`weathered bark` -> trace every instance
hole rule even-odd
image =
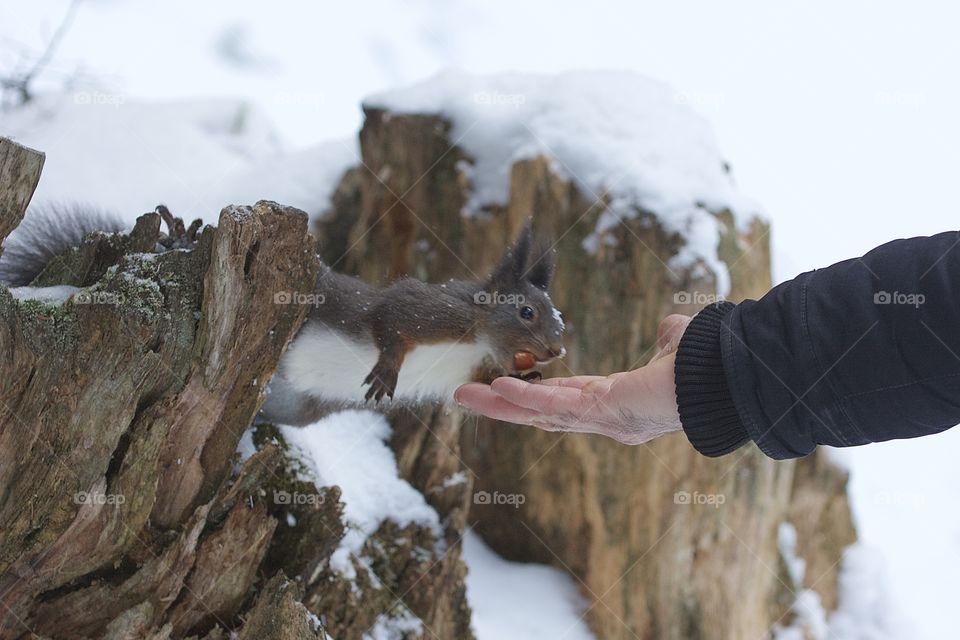
[[[328,637],[318,619],[308,611],[300,601],[301,596],[298,586],[279,573],[264,586],[239,636],[239,640],[302,640],[311,639],[326,640]]]
[[[45,158],[44,154],[18,144],[6,138],[0,137],[0,244],[21,221],[38,184]]]
[[[625,447],[599,437],[551,434],[474,418],[462,424],[459,414],[444,415],[445,433],[461,432],[460,448],[451,443],[438,459],[461,458],[472,475],[473,490],[526,495],[524,506],[473,505],[469,519],[496,550],[510,559],[551,563],[573,574],[591,607],[586,616],[599,638],[761,638],[792,604],[793,596],[778,575],[777,531],[794,495],[805,495],[804,508],[846,513],[833,485],[827,489],[794,476],[794,463],[775,463],[750,447],[722,460],[707,460],[694,452],[681,434],[645,446]],[[637,211],[635,217],[612,230],[594,254],[584,250],[584,241],[593,231],[604,207],[552,172],[545,157],[513,164],[508,202],[476,217],[460,215],[471,187],[457,164],[471,159],[449,139],[450,124],[439,117],[399,115],[368,108],[361,138],[364,165],[347,175],[336,195],[334,212],[317,228],[325,260],[372,282],[384,282],[401,275],[432,279],[481,277],[532,212],[537,228],[557,240],[559,264],[552,297],[567,323],[567,359],[551,367],[547,374],[604,373],[638,367],[650,356],[658,321],[670,312],[694,313],[698,307],[673,303],[676,291],[715,292],[715,280],[709,269],[668,267],[685,239],[662,228],[653,212]],[[723,231],[717,251],[730,268],[733,299],[762,295],[770,285],[768,226],[758,219],[739,229],[729,211],[717,211]],[[414,423],[396,429],[394,442],[402,468],[410,443],[435,439],[432,431]],[[842,518],[837,533],[811,553],[822,556],[825,570],[855,534]],[[722,506],[678,504],[678,492],[723,497]],[[415,465],[404,472],[428,494],[437,483]],[[815,588],[829,594],[835,575],[829,574]]]

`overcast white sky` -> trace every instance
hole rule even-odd
[[[771,220],[777,279],[865,252],[885,240],[957,228],[960,210],[955,191],[960,163],[960,8],[946,1],[740,2],[685,0],[678,2],[564,2],[497,0],[383,2],[196,2],[177,0],[158,3],[92,0],[82,7],[54,63],[50,81],[81,66],[107,88],[134,97],[248,96],[271,115],[291,146],[354,134],[362,121],[358,101],[368,93],[420,79],[448,66],[486,73],[506,70],[553,71],[575,68],[629,68],[673,84],[711,121],[743,191],[763,204]],[[882,547],[890,560],[895,592],[930,639],[955,605],[954,575],[960,567],[960,472],[955,470],[960,447],[960,430],[930,440],[869,447],[852,453],[857,510],[866,540]],[[66,3],[0,0],[1,66],[18,43],[35,50],[56,26]],[[891,492],[904,494],[889,505]]]
[[[82,66],[108,87],[132,96],[163,98],[204,95],[248,96],[270,113],[290,143],[298,146],[355,133],[360,123],[359,98],[376,90],[414,81],[451,65],[478,72],[510,70],[553,71],[574,68],[630,68],[671,83],[712,121],[742,189],[765,205],[773,222],[780,278],[864,251],[890,238],[934,232],[957,224],[952,188],[960,161],[960,82],[960,38],[955,37],[960,12],[947,2],[900,2],[856,1],[811,3],[727,2],[691,0],[675,3],[611,2],[601,0],[587,5],[564,2],[494,0],[327,3],[300,1],[278,5],[248,1],[198,3],[180,0],[159,3],[90,0],[81,8],[53,66],[58,73]],[[0,0],[4,23],[0,35],[36,47],[55,26],[65,6],[63,2],[28,3]],[[222,50],[235,51],[247,64],[225,65]]]

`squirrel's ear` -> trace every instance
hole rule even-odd
[[[504,286],[515,285],[521,282],[524,278],[531,248],[532,240],[532,224],[527,223],[515,243],[504,253],[490,278],[490,282],[496,285]]]
[[[553,277],[555,266],[555,251],[543,243],[537,252],[539,256],[534,264],[530,268],[527,274],[527,280],[534,286],[544,291],[548,290]]]

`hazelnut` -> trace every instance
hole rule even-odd
[[[514,354],[514,366],[517,371],[525,371],[531,369],[536,365],[537,359],[533,353],[526,351],[520,351]]]

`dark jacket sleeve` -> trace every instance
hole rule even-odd
[[[709,456],[724,455],[751,440],[768,456],[779,459],[807,456],[819,444],[841,447],[937,433],[960,423],[960,232],[949,232],[933,236],[892,241],[860,257],[803,274],[772,289],[764,298],[739,303],[720,302],[704,309],[691,321],[678,346],[675,369],[679,410],[685,432],[697,451]]]

